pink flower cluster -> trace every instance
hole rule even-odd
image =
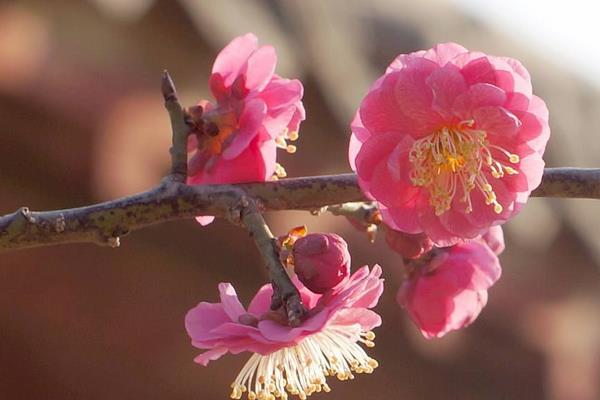
[[[381,216],[368,222],[369,230],[383,219],[387,244],[404,258],[408,276],[396,298],[426,338],[435,338],[473,323],[487,302],[488,290],[502,275],[498,255],[505,249],[501,224],[518,213],[541,180],[544,164],[542,156],[549,137],[548,112],[543,101],[532,93],[530,75],[517,60],[470,51],[451,42],[427,50],[398,56],[368,91],[352,123],[349,158],[364,194],[377,202]],[[380,266],[363,267],[350,276],[350,257],[345,240],[334,234],[306,234],[306,227],[297,227],[278,240],[280,261],[287,267],[308,311],[307,318],[297,327],[288,326],[284,308],[271,309],[272,285],[261,288],[246,309],[240,302],[231,283],[219,284],[220,303],[202,302],[188,312],[184,323],[194,346],[206,350],[194,360],[204,366],[227,353],[253,353],[233,383],[231,397],[238,400],[245,392],[249,400],[287,398],[289,392],[303,399],[315,392],[330,390],[325,377],[334,375],[343,380],[352,378],[354,373],[370,373],[378,365],[357,343],[373,347],[373,328],[382,324],[379,315],[372,311],[383,291]],[[205,101],[189,111],[196,128],[190,139],[189,184],[265,181],[273,175],[285,177],[284,169],[275,161],[276,146],[295,152],[286,140],[295,140],[300,122],[304,119],[301,82],[275,76],[276,54],[271,46],[258,47],[256,36],[249,34],[234,39],[217,57],[209,83],[216,105]]]
[[[258,47],[256,36],[250,33],[234,39],[219,53],[215,61],[209,81],[209,86],[217,104],[202,100],[197,108],[192,109],[191,116],[196,125],[195,133],[190,136],[188,148],[191,152],[188,170],[188,184],[233,183],[264,181],[274,176],[285,177],[285,170],[276,161],[276,147],[283,148],[290,152],[295,152],[295,146],[287,144],[287,140],[297,140],[300,122],[306,118],[302,103],[303,87],[299,80],[286,79],[274,74],[277,58],[274,48],[270,46]],[[212,217],[200,217],[198,221],[204,224],[212,222]]]
[[[398,56],[390,65],[385,74],[375,82],[362,102],[353,122],[349,153],[351,166],[357,172],[360,184],[365,194],[379,202],[385,223],[396,230],[412,234],[424,233],[440,246],[449,246],[465,238],[473,238],[484,233],[489,227],[505,222],[521,209],[531,192],[540,183],[544,165],[542,155],[549,137],[548,111],[543,101],[533,94],[529,73],[517,60],[469,51],[455,43],[445,43],[428,50]]]

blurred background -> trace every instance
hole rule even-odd
[[[535,90],[549,105],[553,134],[546,158],[548,166],[599,167],[600,133],[600,27],[596,2],[435,0],[411,1],[371,0],[204,1],[200,0],[0,1],[0,215],[25,205],[35,210],[75,207],[133,193],[153,186],[167,172],[170,131],[159,90],[160,72],[167,67],[175,79],[183,103],[190,105],[207,96],[208,73],[217,51],[236,35],[250,31],[279,51],[278,74],[303,80],[305,87],[304,103],[308,112],[295,155],[279,155],[290,176],[348,172],[346,153],[350,118],[368,87],[398,53],[428,48],[437,42],[456,41],[470,49],[519,58],[532,74]],[[217,301],[216,282],[231,281],[245,303],[265,280],[261,260],[245,233],[221,220],[204,229],[191,220],[155,226],[123,238],[121,248],[111,249],[81,244],[36,249],[0,254],[0,399],[227,399],[230,384],[248,356],[226,356],[206,369],[191,362],[198,351],[191,346],[182,324],[186,311],[202,300]],[[503,278],[491,291],[489,304],[472,327],[435,341],[423,340],[394,301],[401,260],[386,247],[382,237],[372,246],[342,218],[285,212],[268,215],[273,230],[280,235],[295,225],[307,224],[311,231],[336,231],[350,242],[354,266],[379,263],[384,267],[387,289],[378,308],[384,318],[373,354],[381,366],[373,376],[359,376],[351,383],[332,382],[333,393],[314,396],[332,399],[519,399],[600,400],[600,201],[532,199],[522,214],[506,226],[508,249],[502,256]]]

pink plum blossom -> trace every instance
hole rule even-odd
[[[482,238],[460,243],[451,247],[433,250],[431,259],[423,265],[415,267],[398,292],[397,300],[407,311],[410,317],[426,338],[438,338],[453,330],[460,329],[469,325],[475,320],[487,302],[487,291],[501,276],[501,268],[498,258]]]
[[[295,241],[293,245],[292,252],[294,270],[300,280],[307,288],[313,292],[322,294],[334,287],[345,279],[350,274],[350,269],[351,259],[347,244],[344,239],[337,235],[332,233],[313,233],[300,238]]]
[[[306,118],[302,103],[303,87],[299,80],[286,79],[274,74],[277,58],[274,48],[270,46],[258,46],[256,35],[249,33],[232,40],[218,55],[214,63],[209,82],[211,92],[215,99],[215,104],[203,99],[190,113],[196,128],[189,140],[188,148],[192,153],[189,160],[188,184],[238,183],[269,180],[272,176],[285,176],[285,171],[276,161],[276,149],[280,147],[295,153],[295,146],[287,144],[286,140],[297,140],[300,122]],[[198,222],[209,223],[213,217],[201,217]]]
[[[185,325],[194,347],[207,350],[196,357],[195,362],[205,365],[228,353],[250,352],[252,355],[232,385],[232,398],[240,398],[245,391],[249,400],[271,395],[286,398],[288,393],[304,398],[316,391],[330,391],[325,377],[334,375],[343,381],[353,377],[353,373],[372,372],[378,363],[368,356],[358,342],[370,347],[374,346],[372,329],[382,324],[379,315],[372,311],[383,291],[380,267],[376,265],[370,270],[365,265],[333,289],[321,295],[311,292],[295,278],[294,283],[298,288],[304,304],[309,310],[307,319],[298,327],[291,327],[270,316],[275,312],[270,310],[272,285],[265,285],[259,290],[246,310],[241,304],[232,285],[224,282],[219,285],[220,303],[201,302],[186,314]]]
[[[478,237],[492,226],[500,224],[517,214],[541,180],[544,164],[542,156],[550,134],[547,109],[543,100],[533,94],[529,73],[517,60],[469,51],[455,43],[444,43],[429,50],[399,55],[391,64],[384,75],[375,82],[362,102],[351,125],[352,133],[349,150],[350,164],[357,173],[360,185],[366,195],[378,201],[381,206],[384,221],[394,229],[413,234],[424,232],[439,246],[449,246],[461,239]]]

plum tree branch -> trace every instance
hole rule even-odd
[[[288,323],[292,326],[299,326],[306,312],[301,297],[297,289],[292,282],[280,260],[278,251],[276,241],[257,206],[253,200],[246,200],[242,200],[241,220],[255,242],[266,264],[274,289],[277,299],[273,302],[272,307],[278,308],[283,306],[287,315]]]
[[[270,182],[224,185],[210,185],[192,186],[168,179],[149,191],[111,201],[78,208],[51,211],[35,212],[23,207],[13,213],[0,217],[0,251],[63,243],[86,242],[108,245],[115,245],[116,238],[138,229],[168,221],[191,218],[197,215],[212,215],[228,218],[240,214],[242,199],[254,199],[260,212],[283,210],[317,210],[326,206],[367,200],[361,192],[354,173],[286,179]],[[540,186],[531,194],[535,197],[559,197],[600,199],[600,169],[547,168]]]

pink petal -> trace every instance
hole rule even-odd
[[[350,139],[348,153],[348,159],[352,170],[356,172],[356,167],[355,160],[361,148],[362,144],[354,133],[352,133]]]
[[[412,68],[408,68],[395,73],[399,75],[394,90],[397,107],[402,114],[406,117],[400,126],[393,127],[397,130],[417,138],[427,135],[436,130],[443,122],[441,116],[432,109],[434,97],[433,91],[429,85],[427,85],[426,80],[430,75],[431,71]],[[366,123],[364,114],[361,111],[361,117],[367,128],[371,129]]]
[[[498,258],[494,253],[487,245],[480,241],[468,241],[455,246],[451,251],[451,256],[446,263],[449,268],[468,270],[472,271],[469,283],[464,287],[477,291],[490,288],[501,276],[501,268]]]
[[[483,234],[481,238],[492,251],[497,255],[501,254],[505,250],[505,245],[503,231],[502,227],[500,225],[496,225],[491,227],[485,234]]]
[[[213,167],[210,171],[200,171],[195,175],[188,178],[188,184],[195,184],[230,183],[257,182],[264,181],[273,174],[267,175],[267,166],[274,164],[274,160],[265,160],[266,155],[274,156],[271,152],[262,152],[268,150],[268,146],[262,147],[257,138],[236,158],[229,160],[224,159],[221,157],[217,158]]]
[[[457,116],[462,120],[467,120],[472,118],[474,110],[481,107],[492,106],[500,107],[505,103],[507,96],[503,90],[493,85],[485,83],[479,83],[474,85],[473,85],[464,93],[457,96],[452,107],[455,114]]]
[[[197,222],[203,226],[206,226],[210,224],[214,221],[215,217],[213,216],[197,216],[196,219]]]
[[[212,74],[220,74],[224,79],[224,84],[229,87],[237,77],[242,68],[245,66],[250,56],[254,53],[257,48],[257,44],[258,40],[254,34],[250,33],[235,38],[224,48],[220,52],[217,56],[212,69]]]
[[[210,339],[214,337],[210,332],[210,330],[220,325],[232,321],[221,304],[202,302],[187,313],[185,319],[185,327],[189,336],[194,340],[200,341]]]
[[[455,245],[460,239],[461,235],[457,235],[450,232],[442,225],[438,216],[436,216],[433,208],[429,202],[429,193],[422,190],[417,200],[418,206],[416,211],[419,224],[425,234],[430,237],[433,242],[439,247],[445,247]]]
[[[279,323],[269,320],[263,320],[259,322],[258,328],[265,338],[273,342],[288,343],[298,342],[303,337],[311,333],[320,331],[328,320],[329,316],[327,312],[320,312],[315,315],[305,320],[299,327],[293,328],[281,325]]]
[[[502,213],[498,214],[494,211],[494,206],[485,204],[485,198],[479,189],[475,189],[470,192],[472,208],[472,212],[466,216],[474,226],[485,228],[504,222],[512,215],[512,206],[516,195],[508,190],[501,179],[497,179],[487,175],[486,177],[492,186],[498,201],[503,207]]]
[[[204,366],[207,366],[210,361],[214,361],[218,359],[224,355],[228,352],[227,348],[223,347],[218,347],[204,352],[194,358],[194,362],[195,362]]]
[[[414,52],[407,54],[401,54],[396,57],[390,64],[386,70],[386,74],[408,67],[417,67],[421,66],[426,63],[432,65],[434,69],[437,65],[436,63],[428,59],[423,58],[427,51],[421,50],[420,51]]]
[[[284,109],[280,109],[276,111],[267,110],[269,111],[263,122],[263,125],[270,137],[274,139],[283,134],[286,130],[297,110],[294,105],[289,107]]]
[[[412,185],[409,181],[396,179],[389,165],[389,160],[383,160],[375,169],[369,188],[370,193],[380,203],[389,208],[404,207],[408,204],[413,204],[416,196],[420,193],[420,189]]]
[[[361,143],[366,141],[371,135],[369,131],[365,128],[360,118],[360,113],[358,109],[351,123],[350,127],[352,132],[357,138]]]
[[[420,224],[416,211],[418,195],[416,195],[414,200],[403,205],[394,207],[390,209],[384,208],[380,208],[384,222],[393,229],[407,233],[414,234],[424,232]]]
[[[466,204],[461,201],[457,195],[453,200],[453,207],[439,217],[441,225],[450,233],[461,238],[466,239],[474,238],[483,233],[484,229],[479,227],[473,226],[464,212]]]
[[[262,316],[265,312],[269,311],[271,302],[271,297],[273,292],[271,284],[266,284],[261,287],[254,297],[250,303],[248,307],[248,312],[258,317]]]
[[[237,157],[247,148],[249,144],[259,132],[261,126],[266,115],[267,109],[265,104],[262,100],[256,99],[246,103],[240,116],[238,124],[239,128],[237,132],[234,133],[235,136],[233,140],[225,149],[222,154],[222,157],[229,160]]]
[[[452,116],[452,107],[456,98],[467,91],[467,86],[465,81],[458,68],[451,64],[447,64],[443,67],[435,70],[426,80],[427,85],[433,90],[433,108],[449,120]]]
[[[503,107],[512,112],[519,111],[526,111],[529,107],[530,102],[530,98],[521,93],[513,92],[506,95],[506,101]]]
[[[535,115],[544,121],[548,121],[549,116],[549,112],[547,107],[544,101],[540,98],[538,96],[532,95],[530,100],[529,107],[527,111]]]
[[[229,86],[226,86],[224,77],[218,73],[213,73],[209,78],[209,87],[211,92],[219,105],[227,101],[228,101],[231,91]]]
[[[240,315],[246,313],[246,311],[238,299],[237,294],[233,286],[229,283],[220,283],[218,287],[220,295],[221,304],[222,304],[225,311],[232,321],[237,322]]]
[[[546,121],[534,114],[529,112],[515,112],[515,115],[518,117],[522,124],[518,132],[519,140],[521,142],[526,142],[529,147],[541,154],[543,154],[550,135],[550,130],[547,121]]]
[[[512,67],[512,70],[522,77],[525,81],[531,81],[529,72],[526,69],[518,60],[508,57],[499,57],[505,62]]]
[[[520,160],[519,167],[520,172],[527,180],[527,186],[526,190],[530,192],[537,188],[541,182],[544,170],[545,163],[540,154],[538,153],[534,153]],[[524,189],[519,191],[525,191]]]
[[[512,113],[501,107],[488,106],[486,107],[481,107],[473,111],[473,117],[476,122],[476,127],[486,132],[486,134],[509,138],[513,138],[521,125],[521,121]]]
[[[431,60],[435,62],[441,66],[445,66],[449,62],[458,56],[464,53],[466,53],[469,51],[461,45],[454,43],[450,42],[448,43],[441,43],[436,45],[431,49],[425,52],[424,57]]]
[[[496,75],[495,70],[490,62],[488,57],[480,53],[482,55],[477,58],[469,58],[468,62],[462,67],[461,71],[466,81],[469,86],[481,83],[487,83],[496,86]]]
[[[402,113],[396,100],[396,97],[393,89],[398,81],[400,72],[396,72],[388,75],[383,78],[383,82],[380,88],[376,90],[371,90],[363,100],[358,111],[360,119],[367,130],[373,135],[392,132],[400,133],[404,133],[406,125],[410,123]]]
[[[245,72],[246,80],[246,89],[251,91],[255,90],[259,91],[264,89],[272,77],[277,63],[277,56],[275,50],[272,46],[262,46],[251,54],[247,61]]]
[[[373,175],[376,169],[381,163],[386,161],[386,159],[399,143],[402,137],[401,134],[394,132],[391,132],[379,135],[372,136],[362,144],[360,150],[355,159],[357,172],[362,179],[369,180],[373,179]]]
[[[300,101],[303,96],[303,85],[298,79],[292,79],[294,80],[279,78],[273,78],[259,95],[259,96],[265,103],[270,111],[271,110],[289,107]]]
[[[356,324],[360,325],[361,331],[368,331],[381,325],[381,317],[376,313],[370,310],[363,308],[351,308],[347,309],[342,309],[336,312],[330,323],[331,325],[340,326],[351,326]]]

